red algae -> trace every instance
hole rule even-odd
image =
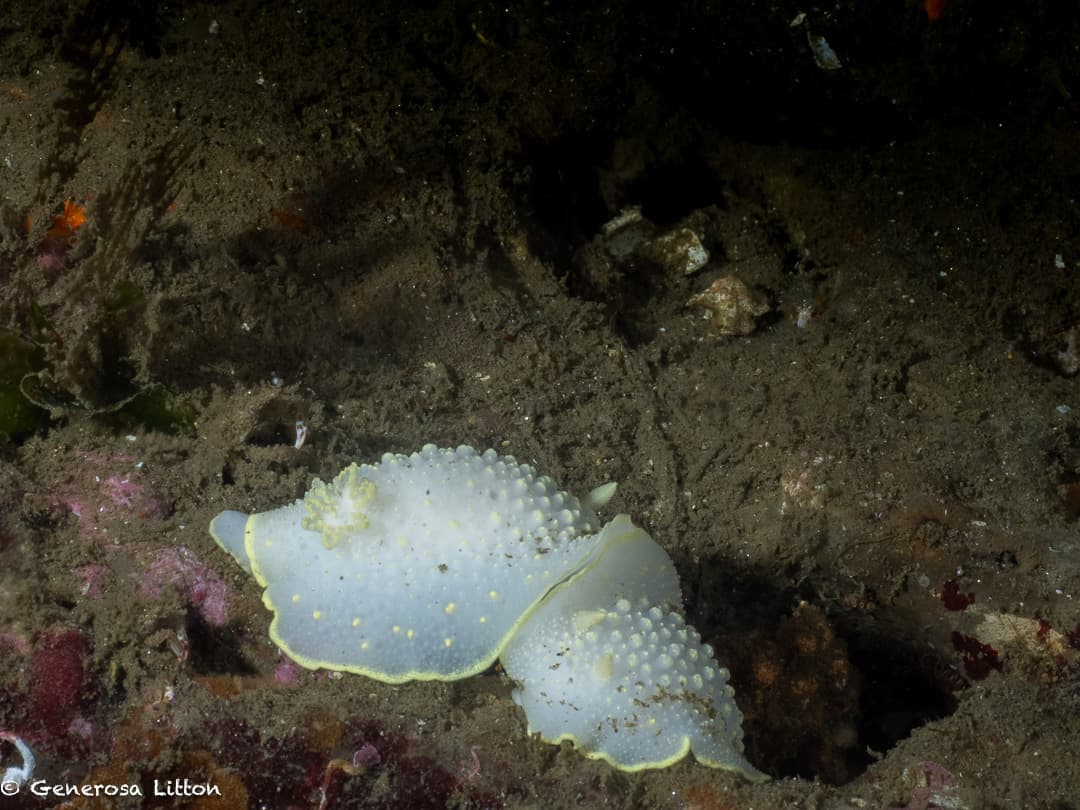
[[[953,630],[951,637],[954,649],[961,653],[965,673],[973,680],[982,680],[993,670],[1001,671],[1002,665],[998,651],[989,645],[985,644],[972,637]]]
[[[949,580],[944,583],[940,598],[948,611],[962,611],[975,602],[975,595],[972,591],[966,594],[960,592],[958,584],[955,580]]]
[[[90,648],[89,642],[83,634],[71,629],[57,629],[41,634],[30,652],[27,698],[31,728],[47,738],[71,738],[70,730],[76,731],[75,738],[87,740],[92,729],[81,713],[92,701],[96,694],[96,685],[86,667],[86,661]]]

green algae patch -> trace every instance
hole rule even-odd
[[[44,352],[38,347],[9,332],[0,331],[0,435],[6,436],[8,440],[18,441],[48,426],[49,413],[26,398],[22,393],[21,384],[24,379],[38,370],[44,362]]]

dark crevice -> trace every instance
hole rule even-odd
[[[743,727],[747,755],[752,763],[776,778],[799,777],[839,785],[853,780],[918,727],[950,715],[957,707],[956,693],[968,685],[963,675],[932,651],[921,651],[909,640],[883,634],[859,612],[834,616],[818,605],[822,601],[808,585],[801,590],[777,589],[768,576],[737,570],[729,563],[703,563],[695,573],[684,578],[688,621],[701,629],[703,639],[715,646],[720,663],[730,669],[736,702],[744,716]]]

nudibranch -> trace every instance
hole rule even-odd
[[[628,771],[668,766],[692,751],[703,764],[735,771],[752,780],[766,778],[743,757],[741,719],[726,672],[679,613],[682,601],[677,575],[668,554],[624,514],[602,527],[596,512],[614,494],[614,483],[598,487],[582,502],[513,457],[463,446],[447,450],[430,445],[411,455],[385,454],[378,464],[351,464],[329,484],[316,479],[303,500],[263,513],[221,512],[210,525],[211,536],[264,588],[263,602],[273,614],[269,636],[301,666],[351,672],[393,683],[415,680],[455,680],[479,673],[501,657],[506,672],[519,683],[514,700],[525,709],[530,728],[551,743],[569,739],[586,754]]]

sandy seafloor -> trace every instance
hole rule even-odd
[[[46,785],[152,785],[182,779],[219,786],[221,798],[143,798],[145,806],[307,808],[1022,808],[1080,808],[1080,391],[1080,73],[1078,12],[1065,3],[888,2],[813,9],[777,1],[716,10],[705,4],[427,4],[14,2],[0,12],[0,426],[0,725],[29,743]],[[686,595],[686,614],[731,670],[750,760],[776,778],[756,786],[688,760],[668,769],[628,773],[529,737],[508,678],[495,669],[464,682],[393,684],[292,668],[270,641],[260,592],[205,531],[216,512],[278,507],[353,461],[431,443],[495,448],[529,463],[575,494],[619,481],[608,515],[626,511],[672,554]],[[747,285],[739,335],[728,335],[688,299],[729,275]],[[710,256],[690,275],[655,240],[687,228]],[[603,225],[636,206],[641,217],[620,231]],[[0,807],[58,805],[23,793]],[[110,807],[122,801],[80,797],[67,807]],[[5,767],[19,760],[10,742],[0,742]]]

